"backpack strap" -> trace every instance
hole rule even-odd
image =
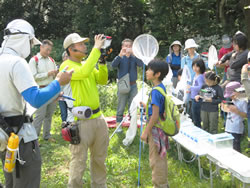
[[[49,58],[54,64],[55,62],[53,58],[49,56]]]
[[[36,63],[38,63],[39,60],[36,54],[35,56],[32,57],[34,58]]]
[[[153,88],[149,95],[148,101],[146,107],[146,114],[148,114],[148,107],[149,101],[150,103],[152,99],[151,94],[152,96],[152,91],[155,90],[159,91],[165,98],[166,100],[166,94],[164,90],[165,89],[160,88],[162,87],[156,86],[158,87]]]
[[[163,88],[162,88],[158,86],[152,89],[154,90],[151,91],[155,90],[159,91],[164,97],[166,97],[166,93]]]

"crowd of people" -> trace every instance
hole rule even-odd
[[[193,39],[186,40],[184,49],[188,52],[186,56],[182,57],[180,52],[179,55],[179,59],[173,62],[169,61],[170,55],[175,56],[175,53],[170,51],[171,52],[168,56],[166,61],[169,63],[172,69],[172,64],[178,65],[177,74],[181,77],[183,69],[186,65],[191,79],[188,80],[188,84],[186,89],[187,95],[185,103],[186,103],[186,112],[189,114],[195,125],[213,134],[218,133],[218,128],[219,106],[221,107],[221,114],[225,124],[225,131],[229,133],[234,137],[233,148],[241,153],[240,144],[241,138],[244,132],[244,120],[249,112],[249,105],[248,88],[250,73],[246,70],[250,61],[250,54],[247,48],[248,40],[246,35],[239,31],[235,33],[232,39],[227,35],[222,35],[222,42],[223,46],[219,51],[219,59],[214,66],[218,68],[224,68],[223,79],[213,71],[209,70],[206,71],[206,66],[204,61],[196,51],[198,46]],[[248,147],[250,147],[249,133],[250,131],[248,120]],[[176,41],[169,47],[174,51],[174,46],[172,46]],[[180,49],[182,48],[182,44],[178,44]],[[173,70],[177,70],[174,67]]]
[[[79,136],[79,144],[70,144],[71,156],[69,170],[68,188],[74,188],[83,187],[82,177],[85,170],[89,149],[90,156],[91,187],[107,188],[105,163],[109,142],[107,124],[101,112],[97,84],[104,85],[108,82],[108,69],[105,61],[99,61],[105,38],[103,34],[99,34],[94,37],[94,45],[88,56],[86,43],[91,39],[82,37],[76,33],[71,33],[64,39],[63,46],[65,51],[62,55],[63,62],[58,68],[50,54],[53,47],[52,41],[46,39],[41,42],[36,38],[33,27],[26,20],[18,19],[9,23],[5,29],[5,34],[0,53],[0,75],[1,81],[0,88],[3,93],[0,97],[0,114],[16,134],[20,137],[19,150],[19,157],[26,162],[24,165],[17,162],[15,171],[11,173],[4,172],[6,188],[40,188],[41,170],[41,158],[38,140],[43,124],[43,139],[48,142],[55,142],[50,133],[52,116],[56,107],[56,103],[50,99],[58,98],[63,122],[78,122]],[[160,59],[155,59],[149,62],[146,73],[146,79],[152,83],[152,91],[148,105],[141,103],[148,111],[147,125],[141,136],[141,140],[149,144],[149,161],[152,172],[152,181],[155,187],[169,187],[167,175],[168,169],[166,154],[169,144],[168,138],[162,129],[154,127],[159,118],[163,118],[165,98],[155,87],[159,87],[167,92],[162,81],[171,69],[173,73],[172,86],[176,87],[181,79],[184,69],[188,70],[190,77],[187,83],[185,104],[187,112],[192,119],[195,125],[213,134],[218,133],[218,122],[219,106],[224,111],[225,131],[232,134],[234,138],[233,148],[240,152],[240,142],[244,129],[243,120],[250,116],[249,85],[250,72],[248,68],[250,61],[250,54],[247,49],[247,36],[241,32],[237,32],[232,39],[226,35],[222,36],[223,47],[220,51],[219,60],[215,66],[225,68],[225,73],[222,82],[219,75],[212,71],[206,71],[206,66],[200,55],[195,50],[199,47],[193,39],[186,40],[184,50],[180,41],[175,41],[170,45],[168,54],[165,61]],[[112,67],[118,69],[118,81],[128,73],[129,79],[126,84],[130,86],[129,91],[125,93],[118,90],[118,103],[116,117],[117,126],[123,120],[123,116],[126,105],[130,106],[133,99],[137,93],[137,68],[143,66],[143,62],[133,55],[132,47],[133,41],[129,39],[124,39],[121,44],[121,50],[112,62]],[[74,107],[87,107],[91,109],[91,117],[85,120],[81,114],[75,115]],[[26,101],[37,109],[33,122],[26,114]],[[40,52],[31,58],[28,64],[25,59],[29,56],[33,45],[40,45]],[[237,89],[245,87],[247,96],[243,98]],[[2,150],[0,155],[4,165],[6,150]],[[62,92],[70,98],[62,99]],[[32,122],[32,126],[26,126],[25,122]],[[248,136],[249,138],[250,127],[248,122]],[[184,56],[184,52],[188,53]]]

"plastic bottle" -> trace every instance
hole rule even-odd
[[[9,173],[13,172],[14,168],[15,168],[17,152],[19,143],[19,139],[18,135],[17,135],[13,133],[11,133],[11,135],[8,141],[8,144],[6,154],[4,168],[5,171]]]

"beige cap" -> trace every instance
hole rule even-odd
[[[80,35],[76,33],[71,33],[73,34],[69,34],[65,39],[63,45],[64,49],[67,49],[70,45],[81,42],[88,42],[89,40],[89,38],[84,38],[80,37]]]

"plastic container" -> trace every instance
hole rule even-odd
[[[201,99],[202,97],[204,102],[205,101],[208,99],[213,97],[213,95],[212,91],[204,89],[201,89],[200,93]]]
[[[234,137],[231,134],[227,133],[221,133],[219,134],[215,134],[210,136],[208,140],[208,142],[212,145],[210,146],[217,148],[215,149],[226,148],[233,148],[233,141]]]

